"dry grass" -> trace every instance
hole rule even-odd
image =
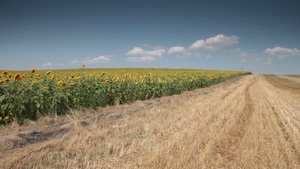
[[[250,75],[206,88],[184,93],[179,95],[146,101],[137,101],[128,105],[119,105],[112,107],[100,108],[96,114],[76,112],[72,115],[60,118],[55,118],[53,124],[45,124],[45,120],[25,126],[14,125],[6,127],[1,127],[1,143],[7,143],[1,150],[0,165],[4,168],[296,168],[300,168],[299,146],[300,135],[299,114],[300,106],[297,92],[292,95],[290,89],[280,88],[277,83],[273,85],[262,75]],[[35,134],[43,134],[52,133],[61,129],[69,129],[64,135],[52,135],[50,139],[37,142],[33,144],[27,144],[22,147],[16,148],[16,140],[20,139],[20,134],[33,134],[36,129]]]

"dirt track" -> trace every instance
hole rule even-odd
[[[72,116],[66,117],[50,125],[46,125],[42,123],[36,123],[26,126],[18,126],[2,127],[0,133],[0,142],[2,146],[0,150],[0,165],[4,168],[23,168],[30,167],[43,168],[47,167],[52,168],[97,168],[101,167],[106,168],[300,168],[300,84],[295,77],[255,74],[232,79],[223,83],[206,88],[184,93],[183,94],[146,101],[140,101],[127,105],[120,105],[99,109],[96,114],[86,114],[78,113]]]

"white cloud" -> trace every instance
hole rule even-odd
[[[75,60],[71,61],[71,64],[74,65],[82,65],[83,63],[88,64],[106,63],[111,62],[111,57],[112,59],[113,55],[103,55],[93,58],[91,58],[87,57],[81,60]]]
[[[173,46],[175,47],[171,47],[168,51],[169,54],[179,53],[184,52],[185,48],[181,46]]]
[[[130,61],[137,62],[152,61],[158,60],[160,59],[150,56],[142,56],[140,57],[127,57],[127,60]]]
[[[126,55],[140,55],[144,53],[145,52],[142,48],[138,47],[134,47],[131,51],[127,52]]]
[[[236,49],[231,49],[231,53],[232,52],[238,57],[239,57],[243,58],[248,56],[250,54],[238,48]]]
[[[247,62],[247,60],[246,59],[242,59],[239,61],[243,62]]]
[[[103,56],[99,56],[91,59],[86,59],[86,63],[105,63],[110,62],[112,57],[114,56],[112,55],[101,55]]]
[[[49,62],[45,63],[41,65],[40,66],[40,67],[45,68],[62,68],[67,64],[63,63],[55,63],[53,64],[52,62]]]
[[[156,46],[145,44],[140,44],[142,45],[138,45],[142,48],[149,48],[155,50],[160,49],[164,49],[164,47],[162,46],[158,46],[160,45]]]
[[[206,58],[210,58],[212,57],[208,54],[207,53]]]
[[[190,49],[197,50],[203,50],[214,51],[228,47],[232,46],[233,45],[238,43],[239,37],[237,36],[231,35],[233,36],[226,36],[222,34],[220,34],[214,37],[211,37],[205,40],[199,40],[194,43],[190,46]]]
[[[186,56],[190,56],[191,54],[191,53],[187,51],[184,47],[180,46],[173,46],[175,47],[172,47],[168,50],[168,54],[173,54],[177,56],[178,57],[182,58]]]
[[[52,63],[50,62],[48,62],[43,64],[42,63],[41,67],[47,67],[52,66]]]
[[[141,62],[145,61],[149,61],[160,60],[161,59],[163,54],[165,53],[165,49],[156,49],[151,51],[145,50],[140,47],[134,47],[134,48],[126,53],[126,55],[131,55],[134,57],[127,57],[127,60],[130,61]]]
[[[273,48],[268,48],[264,51],[265,53],[270,55],[272,56],[276,56],[280,59],[282,59],[293,56],[300,55],[300,50],[299,50],[296,48],[292,49],[278,46]]]

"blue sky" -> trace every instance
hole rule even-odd
[[[300,0],[254,0],[250,1],[232,0],[186,0],[182,1],[176,0],[103,0],[99,1],[85,0],[0,0],[0,70],[29,70],[33,68],[46,69],[80,68],[83,62],[89,68],[102,68],[115,67],[119,68],[132,67],[182,68],[228,70],[240,70],[243,66],[245,70],[257,73],[284,74],[300,74]]]

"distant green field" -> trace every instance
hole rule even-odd
[[[214,70],[210,70],[190,69],[177,69],[157,68],[87,68],[81,69],[57,69],[51,70],[51,69],[45,70],[36,70],[37,75],[38,74],[42,74],[50,70],[52,71],[53,74],[70,75],[76,75],[82,71],[86,74],[97,75],[102,74],[100,73],[105,72],[109,75],[112,75],[126,73],[130,74],[145,73],[157,73],[161,74],[161,73],[165,74],[182,73],[204,73],[208,71],[211,72],[211,71],[218,72],[244,72],[242,71],[232,71]],[[20,71],[8,71],[12,74],[20,73],[21,74],[30,74],[32,70],[22,70]],[[0,72],[6,71],[4,70],[0,70]]]

